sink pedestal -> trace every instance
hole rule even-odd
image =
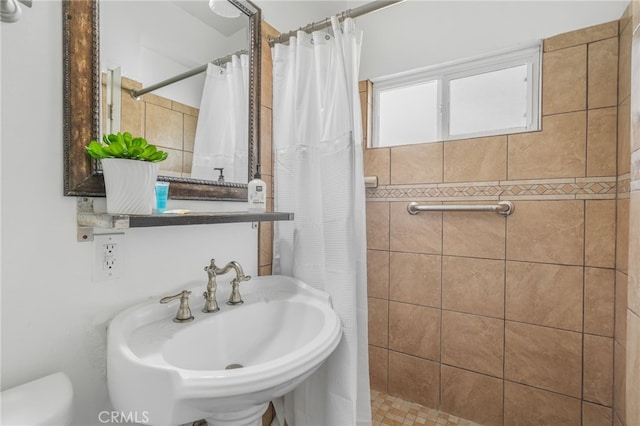
[[[269,403],[251,407],[240,411],[232,412],[219,412],[212,415],[212,416],[205,419],[209,426],[262,426],[262,416],[268,410]]]

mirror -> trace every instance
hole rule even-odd
[[[64,90],[64,136],[65,196],[104,196],[104,183],[98,162],[87,156],[84,146],[91,140],[99,139],[104,132],[101,126],[101,83],[103,79],[100,62],[99,2],[95,0],[72,0],[63,2]],[[259,143],[260,67],[260,30],[261,16],[260,9],[249,1],[227,0],[249,20],[248,78],[248,139],[246,177],[251,176],[255,172],[259,156]],[[158,179],[171,182],[170,197],[177,199],[221,200],[246,200],[246,183],[211,180],[194,179],[175,173],[171,176],[162,176]],[[145,87],[158,81],[144,82]],[[206,4],[208,0],[197,0]],[[101,67],[105,70],[110,64]]]

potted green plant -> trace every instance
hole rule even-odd
[[[150,144],[142,137],[134,137],[128,132],[113,134],[108,134],[103,136],[102,142],[92,141],[85,147],[90,156],[101,161],[105,184],[105,189],[107,200],[107,212],[114,214],[151,214],[155,202],[154,192],[158,171],[158,163],[167,159],[169,153],[157,149],[155,145]]]

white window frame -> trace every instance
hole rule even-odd
[[[540,129],[542,41],[538,41],[524,46],[470,59],[442,64],[380,78],[372,79],[373,85],[373,137],[370,147],[380,147],[378,130],[380,123],[379,110],[381,93],[387,90],[430,81],[437,81],[438,87],[438,102],[440,114],[438,122],[437,139],[428,143],[457,139],[461,139],[535,131]],[[514,128],[502,129],[464,134],[458,134],[452,137],[449,133],[450,105],[449,92],[449,82],[452,80],[524,65],[527,65],[527,99],[527,120],[525,126]]]

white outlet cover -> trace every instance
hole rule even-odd
[[[126,258],[125,253],[125,244],[124,233],[114,233],[112,234],[94,234],[93,247],[93,271],[92,275],[93,281],[101,281],[118,279],[122,277],[124,270],[124,263]],[[114,244],[115,248],[112,257],[113,261],[113,265],[110,269],[105,267],[105,245]]]

